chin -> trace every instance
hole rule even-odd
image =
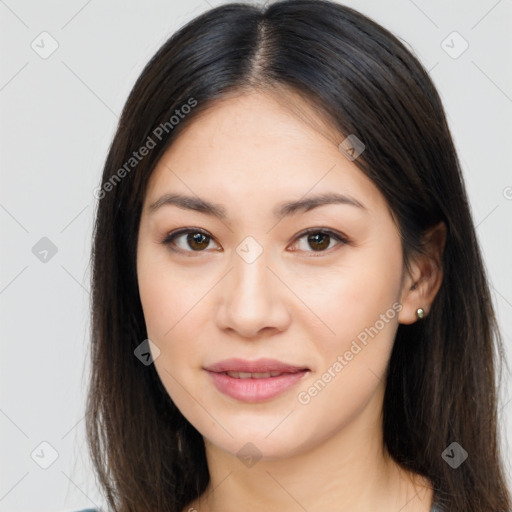
[[[203,436],[206,442],[238,458],[243,462],[246,458],[250,460],[263,459],[285,459],[309,450],[319,440],[318,433],[305,431],[303,422],[298,422],[296,417],[294,422],[291,417],[293,412],[288,419],[284,413],[277,418],[273,415],[271,420],[263,415],[252,415],[236,421],[224,419],[220,416],[216,418],[225,430],[216,423],[214,429],[208,418],[198,422],[189,420]],[[231,435],[227,434],[226,429]]]

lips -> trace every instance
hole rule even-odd
[[[297,384],[310,370],[306,367],[298,366],[271,359],[260,359],[256,361],[249,361],[238,359],[229,359],[208,366],[204,368],[210,376],[216,388],[222,393],[239,401],[248,402],[256,402],[267,401],[282,394]]]

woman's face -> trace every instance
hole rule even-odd
[[[234,455],[241,449],[268,457],[285,457],[305,451],[348,429],[363,417],[373,425],[379,416],[384,389],[384,376],[399,320],[406,280],[402,283],[402,251],[399,234],[380,191],[339,148],[266,95],[256,93],[225,100],[191,123],[167,151],[152,174],[145,199],[138,240],[137,273],[143,311],[158,375],[175,404],[206,440]],[[283,208],[282,204],[309,200],[336,193],[351,199],[312,207]],[[161,201],[159,207],[149,208],[166,195],[189,197],[176,203]],[[172,239],[169,234],[189,228]],[[205,206],[215,204],[215,215]]]

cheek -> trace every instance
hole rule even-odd
[[[156,365],[161,364],[164,360],[173,363],[169,371],[179,368],[179,361],[187,361],[192,362],[197,354],[199,341],[204,330],[201,326],[200,319],[197,318],[197,313],[202,308],[198,302],[202,294],[182,293],[179,289],[179,282],[175,279],[164,278],[156,279],[152,277],[139,287],[148,337],[159,347],[162,357],[156,360]]]
[[[200,352],[198,344],[201,339],[201,326],[194,316],[200,309],[199,299],[204,293],[200,293],[191,286],[187,286],[176,272],[170,273],[169,267],[156,257],[150,258],[150,254],[141,251],[138,271],[139,291],[148,337],[160,350],[157,358],[153,353],[155,369],[168,394],[179,409],[189,415],[198,414],[194,409],[195,402],[190,400],[190,395],[199,396],[193,384],[193,366]]]
[[[190,400],[190,393],[194,396],[200,396],[196,375],[202,364],[205,350],[205,333],[211,332],[211,316],[208,309],[211,296],[208,292],[215,284],[215,279],[208,283],[204,280],[199,280],[193,270],[179,269],[170,265],[168,255],[163,251],[157,251],[147,247],[140,251],[138,270],[139,291],[148,337],[158,348],[160,352],[154,361],[156,371],[168,393],[179,408],[188,411],[196,402]]]
[[[198,284],[194,283],[193,275],[183,275],[169,264],[169,257],[161,247],[154,248],[149,243],[138,250],[137,270],[139,293],[149,337],[153,336],[155,341],[159,340],[165,345],[169,339],[174,337],[177,330],[188,321],[190,313],[193,313],[193,308],[203,294]]]
[[[338,340],[356,336],[360,331],[378,321],[381,314],[385,314],[399,298],[401,267],[397,263],[400,259],[400,255],[393,252],[361,251],[351,259],[347,258],[339,268],[334,269],[327,274],[318,272],[310,275],[303,275],[296,288],[297,294],[321,322],[322,328],[325,333],[324,339]]]
[[[323,324],[311,328],[304,322],[303,329],[309,329],[309,339],[316,345],[309,352],[317,354],[315,373],[305,386],[301,386],[297,399],[302,411],[310,417],[323,418],[323,429],[326,436],[340,427],[340,423],[346,423],[355,418],[371,399],[379,386],[383,383],[396,332],[400,305],[396,299],[399,273],[389,265],[389,260],[372,257],[360,258],[358,264],[346,268],[327,283],[323,294],[317,293],[313,310],[321,312],[321,319],[330,329]],[[324,411],[331,411],[327,417]]]
[[[327,371],[331,373],[324,378],[330,381],[329,390],[319,402],[327,406],[327,397],[332,395],[356,400],[371,392],[385,371],[393,345],[398,323],[400,278],[401,274],[401,254],[399,243],[359,251],[344,260],[343,265],[315,282],[315,287],[305,283],[312,277],[304,279],[301,293],[304,301],[317,316],[312,317],[311,312],[303,316],[301,328],[310,333],[307,337],[315,346],[309,348],[318,356],[316,367],[320,376]],[[311,318],[322,320],[312,322]]]

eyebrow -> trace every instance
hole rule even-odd
[[[337,204],[348,205],[356,207],[368,213],[367,207],[358,200],[346,194],[332,193],[325,193],[306,198],[282,203],[278,205],[272,210],[275,217],[281,217],[290,216],[299,212],[307,212],[315,208],[326,205]],[[173,205],[183,209],[193,210],[202,213],[219,218],[221,220],[228,221],[228,216],[226,210],[222,205],[214,203],[198,197],[188,196],[180,194],[165,194],[148,207],[150,215],[165,205]]]

